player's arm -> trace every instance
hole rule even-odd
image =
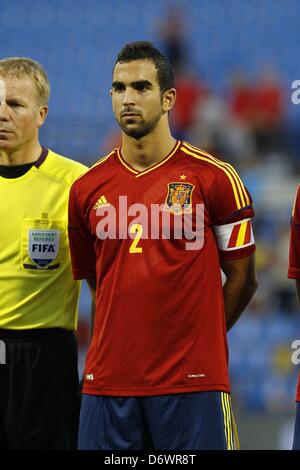
[[[253,255],[233,260],[225,259],[221,260],[221,267],[227,279],[223,287],[226,322],[227,331],[229,331],[239,318],[251,300],[257,288],[257,283],[255,271],[255,255]]]
[[[219,253],[220,265],[227,279],[223,287],[227,332],[234,325],[252,298],[257,288],[257,283],[255,273],[255,242],[252,227],[252,218],[254,214],[251,196],[236,172],[230,164],[219,163],[218,170],[215,174],[215,183],[212,187],[209,209]]]

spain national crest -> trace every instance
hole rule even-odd
[[[192,193],[194,186],[189,183],[173,182],[168,184],[168,191],[165,203],[164,210],[172,213],[178,215],[176,214],[192,213]]]

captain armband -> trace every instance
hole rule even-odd
[[[216,236],[218,247],[220,251],[230,251],[239,249],[247,247],[254,244],[255,242],[250,218],[228,224],[216,226],[213,227]]]

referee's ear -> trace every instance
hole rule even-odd
[[[44,106],[40,106],[38,110],[37,123],[38,128],[40,128],[44,123],[48,114],[48,106],[46,105],[42,105]]]

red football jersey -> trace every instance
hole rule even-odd
[[[300,186],[298,188],[292,214],[290,236],[289,261],[288,273],[288,277],[292,279],[300,279]],[[296,396],[296,401],[300,401],[300,375],[299,373],[298,382]]]
[[[300,185],[297,191],[296,198],[294,204],[291,222],[290,240],[289,261],[288,273],[288,277],[294,279],[300,279]]]
[[[209,390],[230,391],[228,372],[228,356],[222,283],[219,257],[234,259],[251,255],[255,249],[250,219],[254,215],[251,198],[234,169],[227,164],[185,142],[178,141],[173,150],[164,160],[144,171],[138,171],[130,167],[122,158],[121,149],[116,149],[77,180],[71,188],[69,207],[69,233],[74,279],[81,279],[96,276],[96,312],[92,340],[88,351],[85,368],[84,393],[117,396],[145,396]],[[179,237],[180,220],[184,229]]]

